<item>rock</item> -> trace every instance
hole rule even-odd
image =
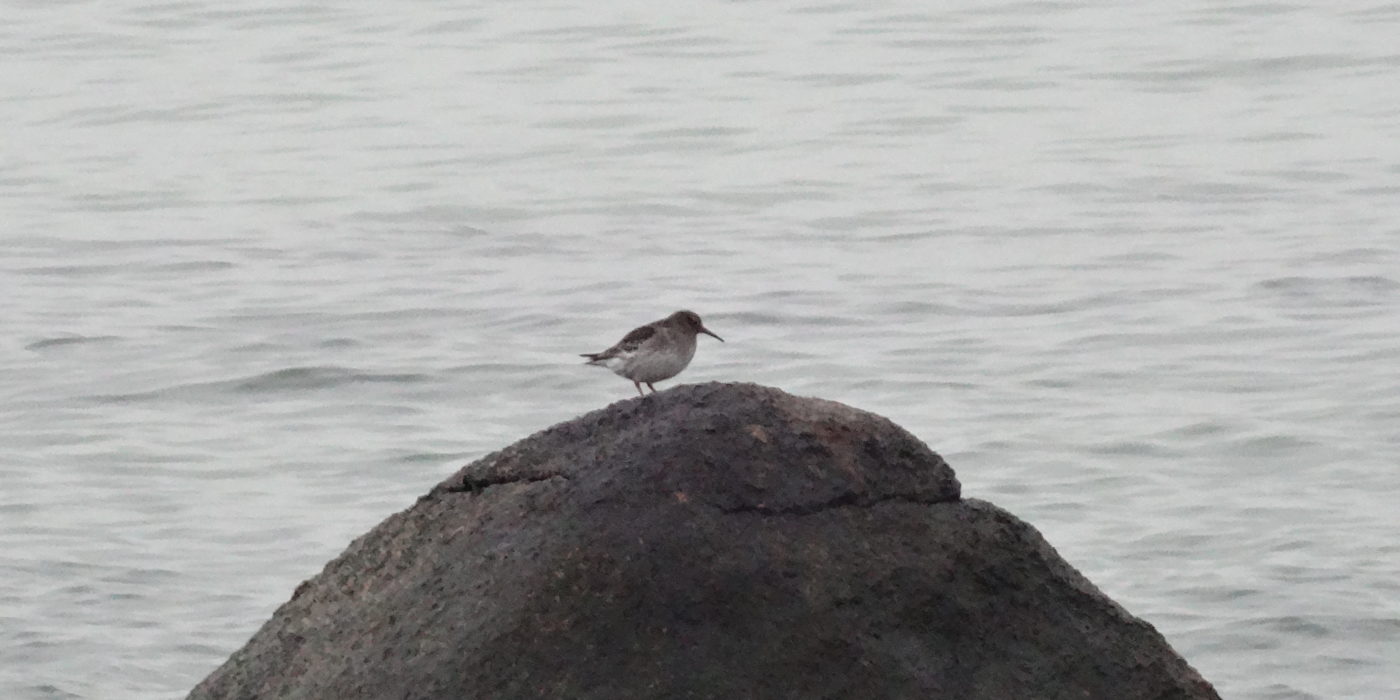
[[[249,642],[189,694],[190,699],[353,698],[557,698],[614,700],[630,698],[1101,698],[1113,700],[1219,697],[1150,625],[1129,615],[1060,558],[1032,527],[988,503],[962,499],[954,472],[924,444],[888,420],[843,405],[747,384],[687,385],[622,402],[548,429],[464,467],[408,509],[385,520],[299,588]]]

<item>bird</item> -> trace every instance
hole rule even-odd
[[[704,327],[701,318],[694,312],[682,310],[673,313],[665,318],[637,327],[625,335],[618,343],[601,352],[580,354],[587,360],[585,364],[604,367],[633,382],[640,396],[646,396],[641,387],[644,382],[655,394],[653,383],[674,377],[687,367],[695,353],[698,333],[704,333],[724,342],[722,338]]]

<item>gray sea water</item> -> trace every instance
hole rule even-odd
[[[728,342],[703,344],[682,381],[751,380],[889,415],[950,460],[969,495],[991,500],[1029,521],[1107,593],[1153,624],[1228,698],[1400,698],[1400,5],[1393,2],[862,2],[360,3],[3,0],[0,32],[0,544],[0,698],[178,698],[240,645],[296,587],[357,536],[465,462],[554,423],[632,395],[630,384],[576,358],[675,308],[693,308]]]

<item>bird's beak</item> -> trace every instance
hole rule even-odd
[[[702,326],[699,330],[701,332],[711,336],[724,343],[723,338],[722,338]]]

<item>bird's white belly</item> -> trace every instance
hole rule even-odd
[[[661,381],[673,377],[687,367],[695,352],[695,348],[693,344],[688,348],[678,348],[679,352],[635,352],[615,364],[610,361],[608,367],[617,374],[632,380],[645,383]]]

